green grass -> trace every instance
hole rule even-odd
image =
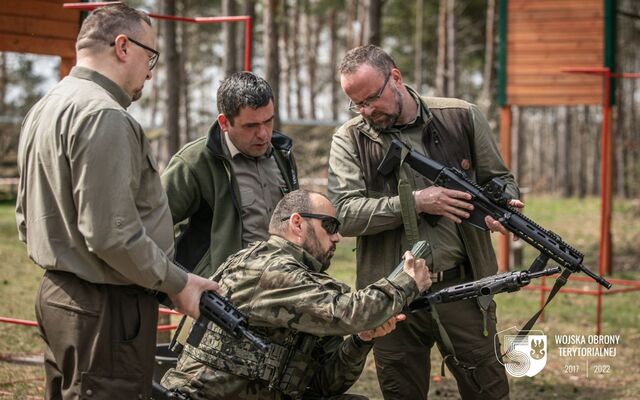
[[[557,334],[594,334],[596,297],[562,293],[547,308],[544,321],[535,325],[549,336],[549,349],[547,365],[543,371],[533,378],[514,378],[510,379],[512,399],[587,399],[600,398],[635,399],[640,391],[640,365],[637,361],[640,344],[640,317],[636,307],[640,302],[640,291],[603,297],[602,334],[621,334],[621,340],[616,357],[608,360],[589,359],[590,365],[598,362],[610,364],[611,373],[604,375],[568,374],[564,372],[565,365],[578,364],[584,370],[587,360],[582,358],[561,358],[552,337]],[[34,320],[34,296],[43,271],[28,259],[25,246],[17,239],[13,203],[0,203],[0,307],[0,316]],[[549,196],[527,197],[525,213],[542,226],[562,236],[564,240],[585,253],[585,263],[596,270],[599,228],[599,199],[561,199]],[[614,277],[640,280],[640,201],[616,200],[614,204],[612,231],[614,254]],[[21,365],[2,361],[0,365],[0,398],[42,398],[43,374],[41,367]],[[522,326],[539,307],[539,292],[523,291],[515,293],[498,295],[498,330]],[[0,323],[0,359],[4,361],[8,356],[40,354],[41,346],[35,328]],[[339,245],[329,272],[339,279],[353,286],[355,279],[355,239],[346,237]],[[431,399],[458,398],[455,381],[449,373],[442,379],[438,376],[440,357],[435,348],[432,354]],[[350,392],[368,395],[372,399],[380,399],[373,360],[369,359],[363,375]],[[595,289],[595,285],[590,282],[569,282],[571,288]],[[528,263],[536,256],[535,252],[525,244],[523,260]]]

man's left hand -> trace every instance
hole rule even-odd
[[[509,232],[501,223],[490,216],[485,216],[485,222],[488,228],[493,232],[499,232],[505,235],[509,235]],[[514,208],[520,209],[524,209],[524,204],[521,200],[513,199],[508,201],[508,205]],[[519,239],[517,236],[514,236],[514,241]]]
[[[395,330],[397,322],[403,321],[407,318],[405,314],[399,314],[393,317],[392,317],[379,327],[369,330],[358,333],[358,337],[365,342],[368,342],[377,337],[385,336],[386,335],[394,330]]]

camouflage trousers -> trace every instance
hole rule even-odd
[[[197,400],[288,400],[292,398],[277,391],[269,390],[267,384],[261,381],[248,379],[210,368],[183,352],[179,358],[177,367],[168,371],[162,379],[161,384],[168,389],[178,389],[185,393],[189,394],[192,399]],[[367,400],[367,397],[353,394],[343,394],[331,396],[323,396],[306,391],[303,396],[302,400]]]

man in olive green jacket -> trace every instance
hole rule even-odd
[[[472,209],[470,194],[435,186],[405,164],[386,177],[376,170],[393,139],[398,139],[443,164],[458,168],[481,185],[496,177],[504,179],[512,196],[517,197],[519,193],[513,177],[503,163],[486,119],[474,105],[455,99],[421,97],[413,90],[403,84],[402,76],[391,57],[377,46],[365,46],[349,50],[340,66],[341,86],[351,101],[349,108],[360,115],[344,124],[333,136],[329,164],[329,194],[344,224],[341,233],[348,236],[357,236],[357,287],[362,287],[388,274],[393,261],[409,246],[409,240],[428,240],[433,251],[425,258],[434,274],[434,290],[495,274],[498,268],[488,233],[460,223]],[[508,396],[508,385],[504,368],[494,355],[495,304],[490,297],[436,306],[433,316],[426,312],[412,314],[399,329],[376,342],[374,349],[379,382],[386,399],[426,399],[429,389],[430,349],[436,342],[456,380],[463,399],[500,399]],[[489,229],[505,231],[496,220],[486,219]],[[403,194],[406,222],[404,226],[399,193]],[[524,206],[517,199],[510,203],[515,207]]]
[[[277,206],[270,223],[271,236],[268,241],[257,242],[232,256],[219,268],[213,278],[218,280],[229,299],[247,316],[250,330],[266,339],[270,346],[266,352],[257,351],[248,341],[231,337],[216,327],[207,331],[198,348],[186,345],[180,357],[177,368],[168,372],[162,382],[167,388],[177,388],[198,399],[260,400],[313,399],[362,399],[354,395],[342,395],[359,377],[371,346],[371,339],[385,334],[395,327],[396,316],[417,294],[430,287],[430,278],[423,259],[414,260],[412,254],[407,251],[402,272],[391,278],[383,278],[361,290],[352,293],[348,286],[330,277],[326,272],[340,238],[338,232],[339,222],[335,217],[335,209],[323,194],[298,190],[286,195]]]
[[[250,72],[239,72],[228,77],[222,82],[217,94],[217,103],[219,114],[208,135],[184,146],[171,160],[162,176],[162,183],[167,193],[174,224],[183,223],[177,246],[176,260],[190,271],[208,278],[228,256],[245,247],[251,242],[268,238],[268,222],[275,206],[284,194],[298,187],[297,173],[292,151],[292,141],[286,136],[273,130],[274,109],[272,89],[266,81]]]
[[[154,364],[158,303],[151,290],[165,292],[179,311],[194,317],[199,315],[199,299],[203,291],[217,289],[216,283],[181,270],[172,260],[174,245],[172,221],[154,157],[140,125],[125,109],[140,97],[146,79],[150,79],[159,55],[155,48],[155,35],[148,16],[123,4],[99,7],[84,20],[76,42],[77,66],[30,110],[23,123],[18,152],[20,179],[16,209],[16,217],[20,239],[26,243],[29,257],[45,271],[39,287],[36,315],[45,345],[45,399],[106,398],[149,398]]]

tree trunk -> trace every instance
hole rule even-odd
[[[624,115],[628,122],[628,141],[625,145],[625,155],[627,167],[625,171],[626,180],[625,181],[625,196],[629,198],[636,198],[640,193],[637,182],[640,181],[640,156],[640,129],[637,129],[639,121],[637,117],[638,107],[636,104],[636,99],[637,79],[630,79],[629,83],[630,87],[628,99],[628,108],[629,112]],[[636,60],[635,71],[640,70],[640,64]]]
[[[347,50],[351,49],[357,46],[356,41],[357,34],[354,29],[357,18],[358,0],[347,0],[347,6],[346,39],[346,44]]]
[[[274,129],[279,129],[280,125],[278,101],[279,99],[279,76],[278,53],[278,29],[276,21],[277,19],[278,4],[279,0],[266,0],[264,11],[264,35],[263,39],[265,64],[265,75],[267,80],[271,86],[275,97],[274,106],[275,110],[274,119]]]
[[[330,98],[331,116],[332,120],[337,121],[339,110],[338,106],[339,92],[337,76],[337,68],[338,64],[337,57],[338,40],[337,38],[338,22],[337,24],[338,13],[335,5],[333,5],[329,13],[329,26],[330,36],[329,41],[330,51]]]
[[[287,42],[289,36],[289,11],[288,0],[282,0],[282,11],[281,13],[283,21],[281,25],[279,41],[279,58],[281,62],[280,75],[281,88],[280,89],[281,94],[280,103],[282,109],[286,116],[286,119],[291,119],[292,111],[291,107],[290,94],[291,90],[289,77],[291,68]]]
[[[167,130],[168,146],[168,154],[169,158],[179,150],[180,146],[179,128],[180,100],[180,90],[179,86],[180,82],[180,61],[177,47],[176,32],[176,23],[173,21],[164,21],[164,44],[166,68],[166,85],[167,89],[166,110],[166,120],[165,125]],[[164,0],[163,5],[163,13],[167,15],[176,15],[176,0]]]
[[[0,52],[0,116],[5,114],[6,108],[6,97],[8,77],[7,72],[7,65],[6,52]]]
[[[579,121],[578,130],[580,133],[580,140],[579,147],[580,151],[578,155],[580,157],[578,165],[579,173],[578,196],[583,199],[587,193],[587,170],[588,166],[587,162],[588,154],[588,148],[587,144],[588,140],[588,127],[586,123],[587,105],[579,108]]]
[[[236,44],[237,37],[236,33],[238,24],[233,22],[223,23],[223,30],[224,52],[223,61],[224,75],[228,76],[238,71],[237,54],[237,42]],[[236,0],[222,0],[222,16],[232,16],[236,15]]]
[[[446,34],[447,6],[447,0],[440,0],[439,3],[438,26],[438,46],[437,55],[436,76],[435,83],[437,96],[446,96],[445,90],[446,78],[445,74],[446,72],[446,48],[447,38]]]
[[[614,178],[613,187],[614,192],[617,196],[624,197],[625,163],[625,153],[624,144],[626,140],[625,135],[626,137],[624,126],[625,126],[624,109],[624,92],[625,86],[622,82],[618,82],[616,93],[616,105],[614,109],[613,118],[615,126],[613,130],[613,154],[614,160],[613,180]]]
[[[357,39],[355,46],[366,45],[365,38],[368,38],[368,31],[369,27],[367,19],[368,19],[368,4],[367,0],[363,0],[359,2],[358,19],[358,29],[356,37]]]
[[[300,28],[299,24],[301,13],[301,5],[299,1],[294,1],[293,14],[293,28],[292,32],[293,40],[293,44],[292,48],[293,54],[292,59],[295,81],[295,93],[297,113],[297,118],[300,119],[304,118],[304,109],[303,104],[301,71],[300,52],[300,48],[301,44],[300,39]]]
[[[416,0],[416,8],[415,31],[414,49],[415,53],[414,62],[414,83],[417,90],[420,94],[422,92],[423,74],[424,67],[423,64],[423,41],[424,19],[424,0]]]
[[[305,45],[307,57],[308,86],[309,90],[309,97],[307,95],[309,111],[308,117],[312,120],[317,119],[316,110],[317,86],[317,59],[319,35],[321,29],[320,16],[312,13],[309,2],[306,2],[306,16]]]
[[[367,44],[372,44],[380,46],[381,42],[381,24],[382,4],[382,0],[369,0],[368,15],[368,31]]]
[[[456,66],[457,62],[456,57],[456,34],[455,0],[447,0],[447,25],[446,23],[447,31],[447,94],[445,95],[451,97],[456,95],[457,87],[456,83],[457,79]]]
[[[488,0],[487,7],[485,38],[485,56],[483,72],[483,85],[479,97],[478,104],[482,112],[488,115],[491,108],[491,92],[493,72],[494,56],[494,32],[495,10],[495,0]]]
[[[512,120],[512,125],[510,133],[512,140],[512,157],[510,169],[516,180],[520,184],[522,184],[520,171],[521,171],[522,152],[521,137],[520,133],[521,125],[521,111],[519,106],[511,106]]]
[[[543,161],[542,154],[543,150],[542,141],[542,137],[543,135],[542,130],[537,130],[531,133],[533,137],[532,149],[531,168],[531,176],[533,187],[536,191],[540,187],[541,175],[541,168]],[[534,118],[535,122],[532,126],[541,126],[542,122],[542,114],[540,109],[536,109]]]
[[[179,25],[180,29],[181,47],[180,58],[180,72],[182,109],[182,124],[183,130],[182,143],[186,143],[194,139],[192,136],[193,132],[192,131],[190,113],[191,106],[190,85],[190,74],[187,69],[189,65],[189,48],[191,24],[185,24],[183,23]],[[188,2],[182,2],[181,15],[188,15]]]
[[[554,169],[556,171],[559,188],[558,187],[559,192],[562,197],[568,197],[570,194],[570,181],[569,172],[571,164],[570,148],[569,143],[568,114],[566,106],[560,106],[558,110],[556,128],[558,139],[558,150],[556,166]]]
[[[161,91],[159,78],[156,72],[151,80],[150,101],[150,127],[159,127],[161,124],[158,120],[160,97]],[[167,155],[168,152],[160,147],[165,145],[165,141],[164,138],[160,138],[156,141],[151,143],[153,151],[161,165],[166,165],[168,162]],[[154,26],[156,37],[160,38],[165,36],[162,31],[163,23],[156,23]],[[164,60],[161,56],[156,67],[156,70],[164,69]],[[164,55],[164,50],[162,47],[164,43],[161,40],[158,44],[160,53]]]

